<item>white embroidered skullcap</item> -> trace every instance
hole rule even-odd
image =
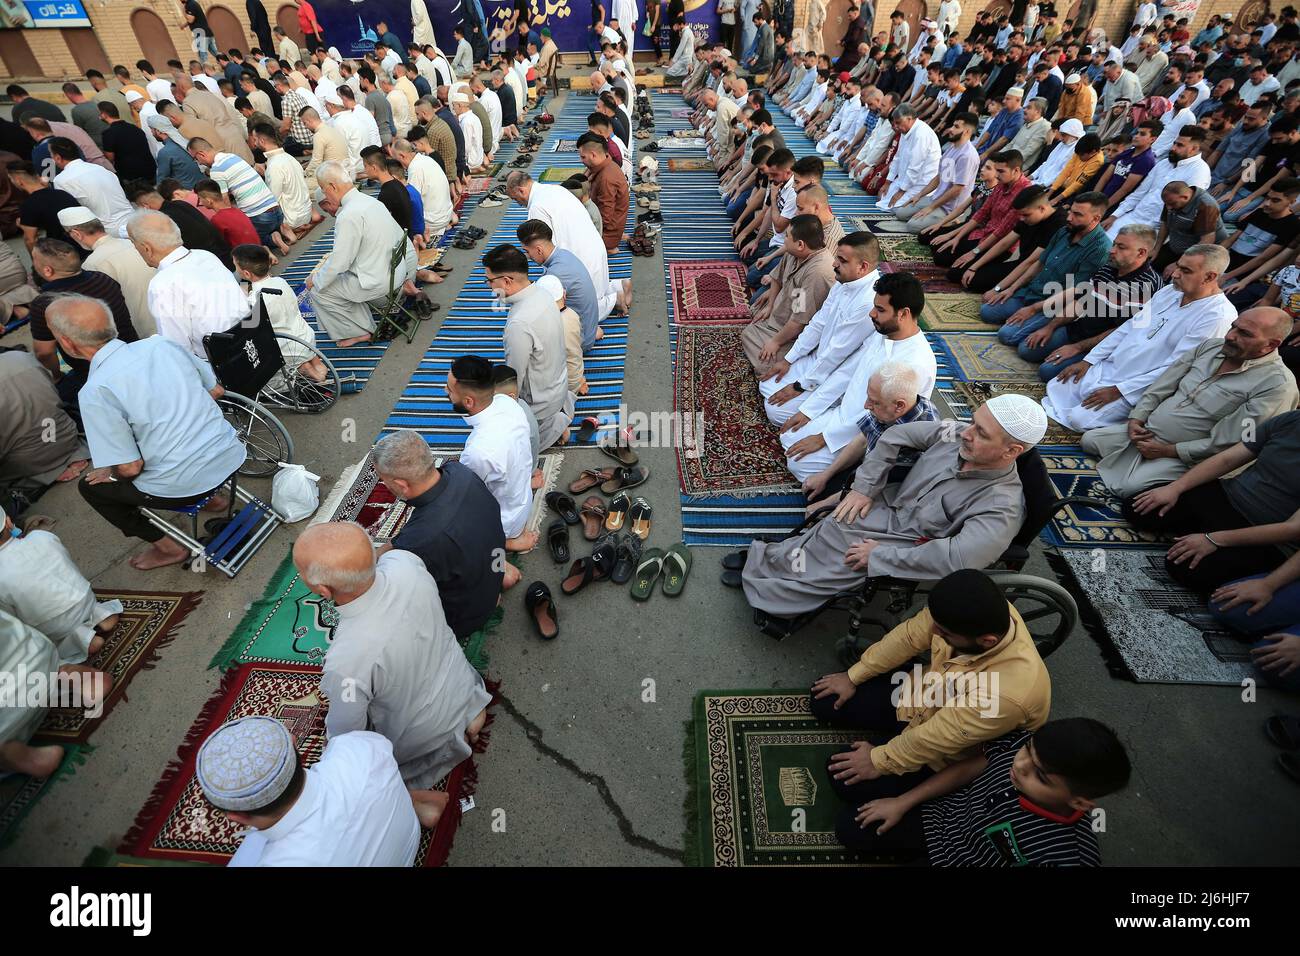
[[[79,205],[62,209],[57,214],[60,225],[66,229],[74,227],[98,220],[96,214],[85,207]]]
[[[1008,90],[1006,95],[1008,95],[1023,99],[1025,91],[1020,87],[1013,87]]]
[[[218,728],[201,746],[196,759],[196,777],[208,801],[220,810],[249,812],[264,808],[280,797],[289,786],[298,767],[298,757],[289,731],[279,720],[264,716],[250,716],[231,721]]]
[[[124,96],[128,104],[134,103],[141,100],[146,99],[143,95],[137,91],[133,90],[129,90],[124,93]]]
[[[336,91],[332,90],[321,97],[324,103],[341,107],[344,106],[343,101]]]
[[[985,405],[1003,429],[1013,440],[1030,445],[1037,445],[1046,433],[1048,425],[1047,416],[1040,403],[1025,395],[1011,394],[1000,394],[988,400]]]

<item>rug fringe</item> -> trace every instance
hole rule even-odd
[[[206,737],[205,731],[213,719],[219,714],[226,699],[236,686],[241,675],[239,668],[232,668],[224,674],[216,690],[205,703],[191,724],[175,755],[168,763],[120,844],[118,852],[137,856],[137,849],[154,819],[161,812],[171,790],[175,787],[186,765],[194,756]]]
[[[265,609],[283,589],[286,582],[285,575],[297,573],[292,560],[291,548],[273,573],[261,597],[253,601],[230,636],[216,652],[208,665],[208,669],[226,669],[236,665],[238,655],[243,644],[250,639]]]
[[[342,472],[332,488],[325,502],[318,508],[308,526],[331,521],[340,504],[367,463],[370,453],[368,453],[361,461],[349,466]]]
[[[1108,671],[1112,677],[1137,682],[1135,677],[1111,638],[1103,616],[1092,602],[1086,591],[1079,583],[1072,568],[1058,549],[1044,548],[1044,554],[1049,566],[1060,582],[1074,597],[1079,610],[1080,623],[1096,644]]]
[[[683,810],[685,819],[683,836],[684,860],[686,866],[703,866],[700,858],[701,842],[701,831],[698,802],[699,796],[699,784],[696,769],[695,721],[693,717],[685,722],[685,738],[682,752],[685,771],[686,788]]]
[[[700,499],[704,500],[725,497],[740,499],[750,499],[778,495],[789,495],[801,492],[801,485],[794,483],[756,486],[734,489],[722,489],[703,491],[682,491],[683,496],[693,499]]]

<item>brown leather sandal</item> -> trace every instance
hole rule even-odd
[[[604,469],[588,469],[583,471],[579,478],[570,483],[569,488],[570,493],[577,494],[598,486],[613,478],[618,469],[613,467]]]

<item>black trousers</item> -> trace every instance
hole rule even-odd
[[[79,481],[78,489],[82,497],[98,514],[128,537],[137,538],[154,543],[163,537],[163,532],[148,522],[138,509],[144,507],[163,509],[187,506],[208,497],[215,490],[184,498],[165,498],[151,495],[140,490],[130,481],[120,480],[91,484],[84,477]]]
[[[933,250],[934,263],[943,268],[952,269],[955,259],[978,247],[978,241],[967,238],[963,238],[958,244],[955,250]]]
[[[925,847],[919,812],[912,812],[892,830],[882,836],[875,833],[877,825],[861,828],[855,818],[861,806],[871,800],[897,796],[910,790],[933,774],[928,768],[900,775],[888,775],[854,784],[845,784],[831,777],[828,763],[827,778],[833,791],[845,804],[836,823],[837,835],[843,845],[870,851],[915,855],[923,852]],[[893,697],[897,684],[892,675],[882,675],[861,684],[854,695],[838,711],[834,707],[834,698],[812,699],[811,711],[818,720],[835,727],[873,732],[879,735],[872,743],[885,743],[908,726],[898,719]]]
[[[983,294],[990,291],[999,284],[1020,264],[1019,260],[1007,261],[1003,260],[991,263],[977,269],[971,283],[966,287],[970,292]],[[960,284],[962,276],[967,269],[950,269],[947,276],[949,281]]]
[[[1123,508],[1124,517],[1138,529],[1171,535],[1224,531],[1247,527],[1254,524],[1239,513],[1224,491],[1221,480],[1197,487],[1181,495],[1177,503],[1163,517],[1152,513],[1142,515],[1133,510],[1132,501],[1125,501]],[[1271,572],[1285,560],[1285,554],[1273,546],[1238,546],[1218,549],[1202,559],[1194,569],[1186,563],[1176,564],[1166,558],[1166,571],[1178,582],[1192,590],[1209,592],[1226,583],[1248,575]]]

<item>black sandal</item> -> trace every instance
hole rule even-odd
[[[589,557],[581,558],[573,563],[568,574],[561,583],[561,591],[567,595],[575,594],[593,581],[602,581],[607,579],[612,571],[616,558],[614,544],[607,538],[592,553]]]
[[[569,561],[571,556],[568,526],[564,520],[556,517],[548,527],[547,534],[548,549],[552,558],[556,563],[561,564]]]
[[[575,501],[571,497],[552,491],[545,496],[545,504],[568,525],[576,525],[580,523],[580,519]]]
[[[629,488],[638,486],[648,480],[650,472],[646,466],[638,466],[623,467],[616,469],[613,477],[601,485],[601,490],[604,494],[611,495]]]
[[[641,539],[632,535],[621,535],[616,546],[616,561],[610,576],[612,582],[620,585],[625,584],[630,580],[640,558],[642,547]]]
[[[530,584],[525,594],[525,605],[534,626],[541,639],[552,640],[558,636],[558,613],[549,588],[544,582],[536,581]]]

